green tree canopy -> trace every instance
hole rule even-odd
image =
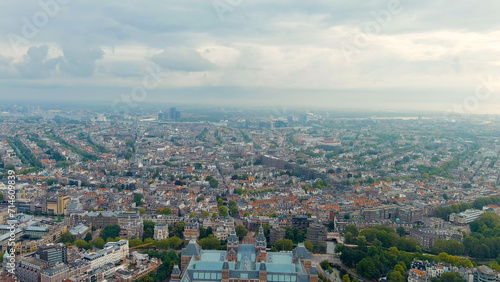
[[[92,248],[92,244],[89,243],[85,241],[80,239],[80,240],[75,241],[76,246],[81,249],[86,249],[90,250]]]
[[[107,225],[101,232],[99,236],[105,240],[106,240],[109,238],[113,238],[118,237],[121,230],[121,228],[117,225]]]
[[[93,243],[95,247],[101,249],[103,248],[105,244],[105,240],[103,238],[99,237],[93,242]]]
[[[275,248],[279,251],[292,251],[293,249],[293,245],[294,245],[292,240],[288,239],[277,239],[275,243]]]
[[[85,241],[90,242],[92,239],[92,234],[89,232],[88,231],[84,239]]]
[[[240,241],[246,236],[248,232],[247,232],[246,228],[242,225],[237,225],[235,228],[236,235],[237,235]]]
[[[225,217],[229,216],[228,210],[227,207],[223,206],[220,206],[218,210],[219,214],[221,217]]]
[[[210,235],[206,238],[204,238],[198,241],[198,243],[202,249],[207,250],[217,250],[221,248],[221,244],[219,240],[212,235]]]
[[[74,235],[73,235],[69,232],[65,232],[61,234],[60,238],[60,242],[63,243],[74,243],[76,239]]]

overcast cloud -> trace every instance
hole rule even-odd
[[[467,0],[448,1],[372,0],[345,1],[329,0],[317,1],[279,0],[275,1],[253,0],[128,1],[120,0],[96,1],[58,0],[67,4],[57,4],[59,11],[49,4],[50,14],[42,25],[35,25],[44,11],[37,1],[1,1],[0,37],[0,98],[30,100],[35,98],[54,99],[112,100],[140,83],[147,74],[146,67],[158,67],[167,74],[156,89],[150,92],[145,102],[189,102],[194,100],[201,103],[259,105],[266,104],[389,109],[445,110],[473,94],[481,77],[492,76],[495,93],[480,105],[476,112],[500,112],[500,55],[500,1],[486,0],[479,3]],[[34,27],[28,37],[23,34],[28,24]],[[54,0],[42,0],[41,3],[58,3]]]

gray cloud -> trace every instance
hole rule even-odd
[[[52,71],[54,70],[58,62],[58,59],[47,59],[48,51],[49,49],[47,45],[44,45],[39,47],[30,47],[27,52],[23,57],[24,61],[16,64],[15,63],[15,67],[21,75],[22,77],[30,79],[39,78],[46,78],[50,76]]]
[[[11,61],[12,63],[12,58],[8,57],[3,57],[5,56],[0,55],[0,66],[6,66],[10,65]]]
[[[215,66],[209,61],[204,58],[195,50],[187,48],[167,48],[160,54],[152,57],[152,61],[154,62],[163,68],[170,70],[192,72],[212,70]]]
[[[500,63],[497,58],[500,50],[498,13],[500,4],[499,0],[483,0],[480,4],[466,0],[449,1],[423,0],[419,1],[399,0],[403,12],[391,16],[391,20],[347,61],[339,46],[353,43],[367,24],[376,21],[373,14],[387,9],[389,0],[325,0],[309,1],[287,0],[244,0],[224,14],[224,21],[220,20],[211,0],[171,1],[144,0],[140,2],[111,0],[107,1],[89,0],[85,1],[72,1],[61,7],[59,12],[29,40],[26,55],[16,55],[9,47],[7,36],[0,37],[0,85],[15,85],[18,92],[28,96],[36,92],[36,83],[45,89],[74,85],[91,88],[102,97],[109,92],[110,85],[127,89],[141,82],[146,66],[155,63],[170,74],[149,97],[159,99],[165,89],[181,89],[206,95],[206,99],[219,99],[215,92],[225,88],[240,93],[242,102],[254,91],[268,93],[269,101],[279,101],[287,91],[306,94],[310,91],[320,91],[325,98],[330,92],[338,101],[344,92],[347,101],[351,92],[361,93],[382,104],[412,102],[404,93],[411,91],[413,100],[419,91],[437,96],[443,95],[443,100],[459,99],[474,91],[479,75],[500,75]],[[0,10],[6,11],[0,19],[0,33],[6,35],[10,33],[22,34],[24,16],[30,21],[34,13],[41,10],[36,1],[28,4],[17,1],[0,1]],[[296,94],[288,101],[299,104],[300,94]],[[356,99],[355,103],[368,103],[369,99]],[[30,88],[22,89],[29,83]]]
[[[60,66],[61,72],[74,76],[88,77],[93,75],[95,68],[96,60],[103,59],[104,52],[98,47],[89,48],[74,45],[68,46],[62,48],[64,55],[61,59]]]

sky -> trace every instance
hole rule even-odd
[[[87,101],[135,106],[145,103],[193,103],[211,105],[294,106],[348,109],[450,111],[464,113],[500,113],[500,1],[484,0],[479,4],[469,0],[444,1],[436,0],[354,0],[348,1],[326,0],[214,0],[143,0],[139,1],[119,0],[42,0],[38,1],[1,1],[0,36],[0,101]]]

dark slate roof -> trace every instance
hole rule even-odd
[[[298,245],[293,251],[293,257],[296,258],[307,259],[311,259],[312,256],[310,252],[305,248],[304,244],[298,244]]]
[[[173,276],[174,275],[176,275],[180,274],[180,270],[178,266],[179,265],[175,265],[172,271]]]
[[[266,244],[266,239],[263,233],[263,229],[262,226],[260,226],[259,231],[259,233],[256,241],[256,245],[259,246],[265,246]]]
[[[318,271],[317,271],[316,267],[311,267],[310,271],[310,275],[318,275]]]

